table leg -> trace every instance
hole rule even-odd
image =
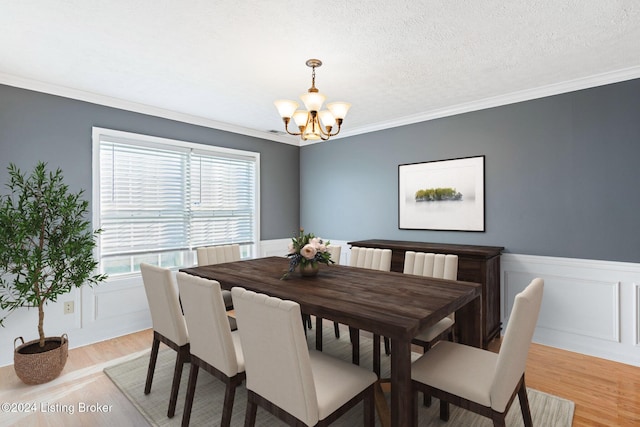
[[[458,331],[458,340],[460,343],[481,348],[483,347],[483,338],[482,327],[483,323],[482,312],[482,299],[480,294],[479,296],[456,311],[456,323],[460,325],[460,329]]]
[[[358,366],[360,361],[359,354],[359,341],[360,333],[359,329],[349,327],[350,338],[352,345],[352,363]]]
[[[411,344],[409,340],[392,339],[391,346],[391,425],[398,427],[408,427],[412,425],[413,401],[412,397],[411,376]]]

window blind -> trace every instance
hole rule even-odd
[[[256,211],[255,196],[256,158],[203,149],[196,149],[179,145],[156,144],[101,135],[99,143],[100,176],[99,180],[100,202],[100,227],[103,231],[99,239],[101,269],[111,275],[136,271],[138,263],[143,261],[172,267],[184,262],[184,253],[201,246],[235,243],[254,245]]]

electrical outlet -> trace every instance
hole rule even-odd
[[[72,301],[68,301],[64,303],[64,314],[70,314],[74,312],[74,302]]]

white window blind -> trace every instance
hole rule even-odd
[[[122,138],[99,133],[99,183],[100,203],[99,226],[103,231],[99,240],[101,270],[111,275],[125,274],[138,271],[140,261],[172,268],[190,264],[192,250],[200,246],[237,243],[246,247],[254,245],[256,237],[256,155],[244,155],[188,143],[179,144],[155,143],[147,138],[137,140],[133,137]]]

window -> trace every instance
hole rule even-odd
[[[240,243],[244,257],[253,256],[258,234],[258,181],[259,154],[255,153],[171,140],[105,129],[93,128],[94,160],[94,209],[95,227],[103,230],[98,243],[100,270],[112,276],[125,275],[139,271],[139,263],[144,262],[169,268],[194,264],[194,249],[200,246]]]

